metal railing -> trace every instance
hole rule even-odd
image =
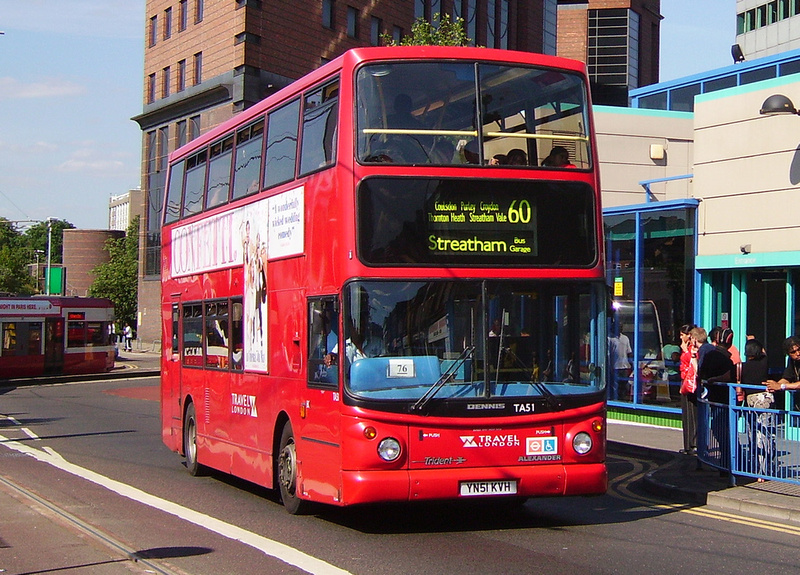
[[[737,404],[735,387],[764,392],[764,386],[721,384],[705,384],[701,389],[710,389],[713,385],[725,387],[728,398],[727,403],[711,401],[701,392],[698,402],[697,455],[700,461],[718,469],[730,472],[731,483],[735,484],[736,477],[748,477],[800,484],[800,413],[794,403],[794,391],[774,393],[776,402],[768,409],[755,408]]]

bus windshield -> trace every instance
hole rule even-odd
[[[504,165],[555,168],[589,168],[591,164],[588,133],[587,98],[582,77],[565,71],[485,62],[397,62],[366,65],[359,69],[356,80],[358,115],[358,158],[363,163]]]
[[[598,328],[603,326],[593,302],[602,301],[600,284],[551,281],[359,281],[350,283],[345,290],[343,321],[344,327],[344,346],[340,355],[344,366],[345,388],[351,395],[365,399],[414,401],[420,399],[434,386],[436,399],[467,399],[501,397],[545,397],[592,394],[602,390],[605,384],[599,368],[604,353],[605,337]]]

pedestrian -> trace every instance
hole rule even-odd
[[[723,337],[726,331],[719,327],[715,327],[712,331],[714,344],[703,353],[698,352],[698,375],[707,392],[705,396],[709,404],[711,432],[711,438],[716,439],[718,446],[719,462],[725,469],[730,469],[730,428],[728,418],[729,390],[726,384],[736,382],[737,377],[736,368],[731,359],[727,344],[727,339]]]
[[[611,384],[609,399],[616,400],[623,400],[630,399],[628,393],[628,384],[632,369],[633,351],[628,337],[623,332],[624,326],[621,322],[618,326],[618,333],[608,339],[608,347],[610,358],[613,368],[614,380]]]
[[[123,330],[123,334],[125,342],[125,351],[132,351],[133,331],[129,323],[126,323]]]
[[[764,381],[769,391],[780,391],[800,389],[800,337],[796,336],[791,336],[783,342],[783,348],[789,359],[788,364],[780,380],[777,381],[771,380]]]
[[[746,411],[746,418],[748,425],[749,446],[754,465],[759,475],[770,475],[775,468],[775,430],[773,414],[765,411],[757,412]],[[761,385],[768,377],[768,360],[761,342],[755,339],[748,339],[744,348],[746,362],[741,364],[739,383],[749,385]],[[737,400],[741,389],[744,405],[758,409],[770,409],[772,406],[766,393],[750,388],[737,388]],[[759,477],[758,482],[766,481],[763,477]]]
[[[696,454],[697,422],[697,350],[691,335],[692,330],[697,327],[693,324],[684,324],[680,329],[681,350],[680,361],[680,368],[681,385],[680,389],[683,437],[683,452],[689,454]]]

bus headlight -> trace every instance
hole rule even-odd
[[[572,442],[574,450],[579,454],[583,455],[589,452],[592,448],[593,444],[591,436],[585,432],[580,432],[575,435]]]
[[[383,461],[391,462],[396,460],[401,455],[401,447],[399,441],[390,437],[382,439],[378,446],[378,454]]]

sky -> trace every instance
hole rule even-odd
[[[42,221],[50,217],[66,220],[82,229],[107,229],[109,198],[140,186],[141,130],[131,118],[142,112],[145,0],[0,0],[0,115],[0,216],[26,227],[27,220]],[[735,0],[661,0],[661,80],[669,80],[733,64],[729,49],[735,41]]]

